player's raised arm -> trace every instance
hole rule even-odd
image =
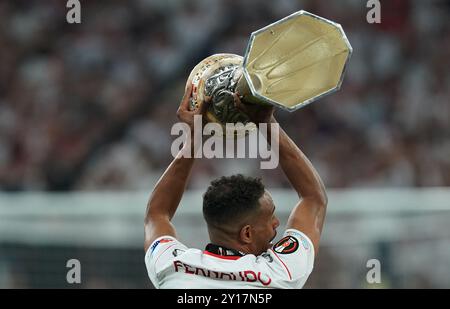
[[[292,211],[288,220],[287,227],[299,230],[308,236],[311,240],[314,246],[315,252],[317,254],[326,212],[326,207],[328,201],[324,185],[319,175],[311,163],[308,159],[281,127],[278,126],[279,130],[279,134],[276,140],[279,144],[279,161],[282,169],[293,187],[299,195],[300,201]],[[253,122],[258,123],[268,123],[268,133],[267,140],[270,144],[272,140],[271,136],[272,132],[271,128],[271,124],[279,125],[273,116],[273,107],[256,106],[246,105],[241,103],[239,97],[235,96],[235,100],[236,106],[246,113]]]
[[[166,235],[176,237],[175,229],[171,222],[180,202],[188,181],[189,176],[194,162],[193,150],[194,122],[194,115],[200,115],[204,110],[190,111],[188,107],[189,100],[192,90],[191,84],[189,82],[177,113],[178,118],[185,123],[191,128],[191,136],[163,174],[156,184],[148,202],[145,219],[145,236],[144,249],[147,250],[154,240],[161,236]]]
[[[324,222],[328,200],[323,183],[318,173],[309,160],[285,132],[282,128],[279,128],[279,161],[282,169],[293,187],[299,195],[300,201],[292,211],[288,220],[287,227],[296,229],[306,234],[311,240],[314,246],[316,255],[318,251],[320,238]],[[275,124],[276,120],[272,117],[271,122]]]

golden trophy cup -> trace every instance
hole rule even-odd
[[[190,109],[199,108],[199,103],[209,99],[211,103],[206,112],[207,121],[219,123],[224,127],[226,123],[241,123],[246,124],[250,121],[247,115],[237,108],[234,103],[234,94],[238,94],[243,104],[258,104],[265,105],[269,104],[291,112],[296,110],[340,89],[347,64],[352,52],[352,48],[340,24],[301,10],[252,33],[247,46],[244,57],[233,54],[216,54],[208,57],[200,62],[192,71],[189,78],[193,86],[193,90],[190,102]]]

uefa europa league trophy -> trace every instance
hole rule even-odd
[[[273,105],[292,112],[340,89],[346,66],[352,52],[352,48],[341,26],[334,22],[302,10],[295,13],[252,33],[249,40],[244,57],[233,54],[215,54],[205,59],[195,66],[189,77],[193,87],[190,103],[190,109],[199,108],[199,103],[209,98],[211,103],[206,112],[207,121],[222,124],[240,122],[244,124],[249,122],[247,115],[237,108],[234,103],[234,94],[238,93],[240,99],[243,104]]]

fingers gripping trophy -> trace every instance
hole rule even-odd
[[[189,80],[193,88],[189,106],[191,110],[202,108],[201,104],[208,102],[205,113],[206,121],[218,123],[224,127],[228,123],[239,123],[247,124],[251,119],[246,111],[252,109],[266,109],[273,106],[292,112],[340,89],[347,64],[352,52],[352,48],[341,26],[334,22],[302,10],[292,14],[251,34],[244,57],[233,54],[216,54],[208,57],[195,66],[190,75]]]

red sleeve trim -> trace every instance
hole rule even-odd
[[[270,249],[273,253],[278,259],[282,264],[286,270],[288,274],[290,280],[292,280],[292,277],[290,272],[287,266],[286,265],[274,251],[275,250]]]
[[[155,261],[154,265],[156,266],[156,264],[159,259],[167,250],[176,245],[176,243],[175,243],[173,244],[172,244],[169,246],[162,252],[158,255]]]
[[[204,254],[207,255],[218,258],[228,260],[236,260],[242,257],[240,256],[224,256],[215,254],[208,251],[203,251]]]

